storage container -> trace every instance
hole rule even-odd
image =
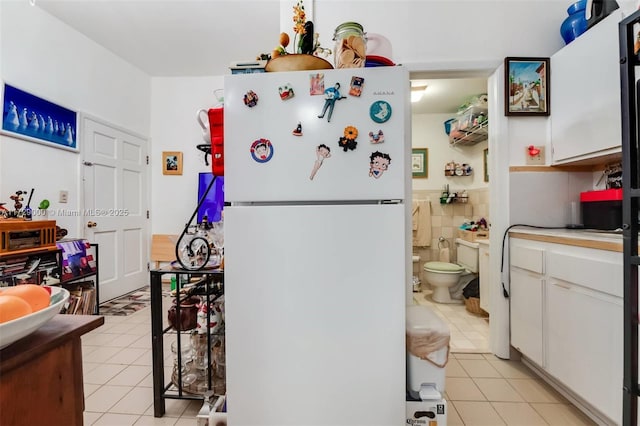
[[[421,385],[427,383],[435,384],[436,389],[442,394],[445,390],[445,367],[448,361],[449,351],[450,331],[448,325],[437,315],[425,306],[416,305],[407,307],[406,312],[407,375],[407,385],[409,393],[413,398],[418,399]]]
[[[333,39],[335,42],[335,55],[334,60],[335,68],[360,68],[365,67],[366,59],[366,37],[362,25],[355,22],[346,22],[336,27]]]
[[[582,216],[582,222],[585,228],[604,230],[614,230],[622,227],[622,189],[608,189],[606,190],[601,190],[581,192],[580,197]]]

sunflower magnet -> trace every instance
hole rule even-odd
[[[252,157],[256,162],[260,163],[264,163],[270,161],[273,156],[274,150],[272,143],[267,139],[262,138],[253,142],[251,146],[250,151]]]
[[[377,151],[371,154],[370,159],[369,176],[377,179],[381,177],[383,173],[387,170],[391,162],[391,158],[388,154]]]
[[[347,126],[344,130],[344,136],[339,139],[339,146],[346,152],[349,150],[355,150],[357,145],[356,139],[358,135],[358,131],[356,127],[352,126]]]

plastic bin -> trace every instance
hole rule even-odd
[[[443,393],[445,389],[445,367],[448,361],[450,344],[450,333],[449,326],[439,317],[427,307],[418,305],[407,307],[406,314],[407,375],[407,383],[408,391],[412,397],[417,398],[422,384],[427,383],[434,383],[439,392]]]

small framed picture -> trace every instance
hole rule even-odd
[[[162,154],[162,159],[163,175],[182,175],[183,160],[183,156],[182,152],[172,151],[164,151]]]
[[[488,148],[486,148],[483,153],[483,157],[484,175],[484,182],[489,182],[488,160]]]
[[[428,178],[428,148],[414,148],[412,151],[411,160],[412,178]]]
[[[506,57],[505,62],[505,116],[550,116],[550,71],[549,58]]]

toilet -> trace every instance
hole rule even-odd
[[[438,303],[463,303],[462,295],[462,291],[469,282],[476,277],[478,272],[479,244],[457,238],[455,241],[457,249],[457,263],[441,262],[426,262],[423,268],[424,272],[423,277],[426,282],[430,284],[433,290],[432,299]]]

